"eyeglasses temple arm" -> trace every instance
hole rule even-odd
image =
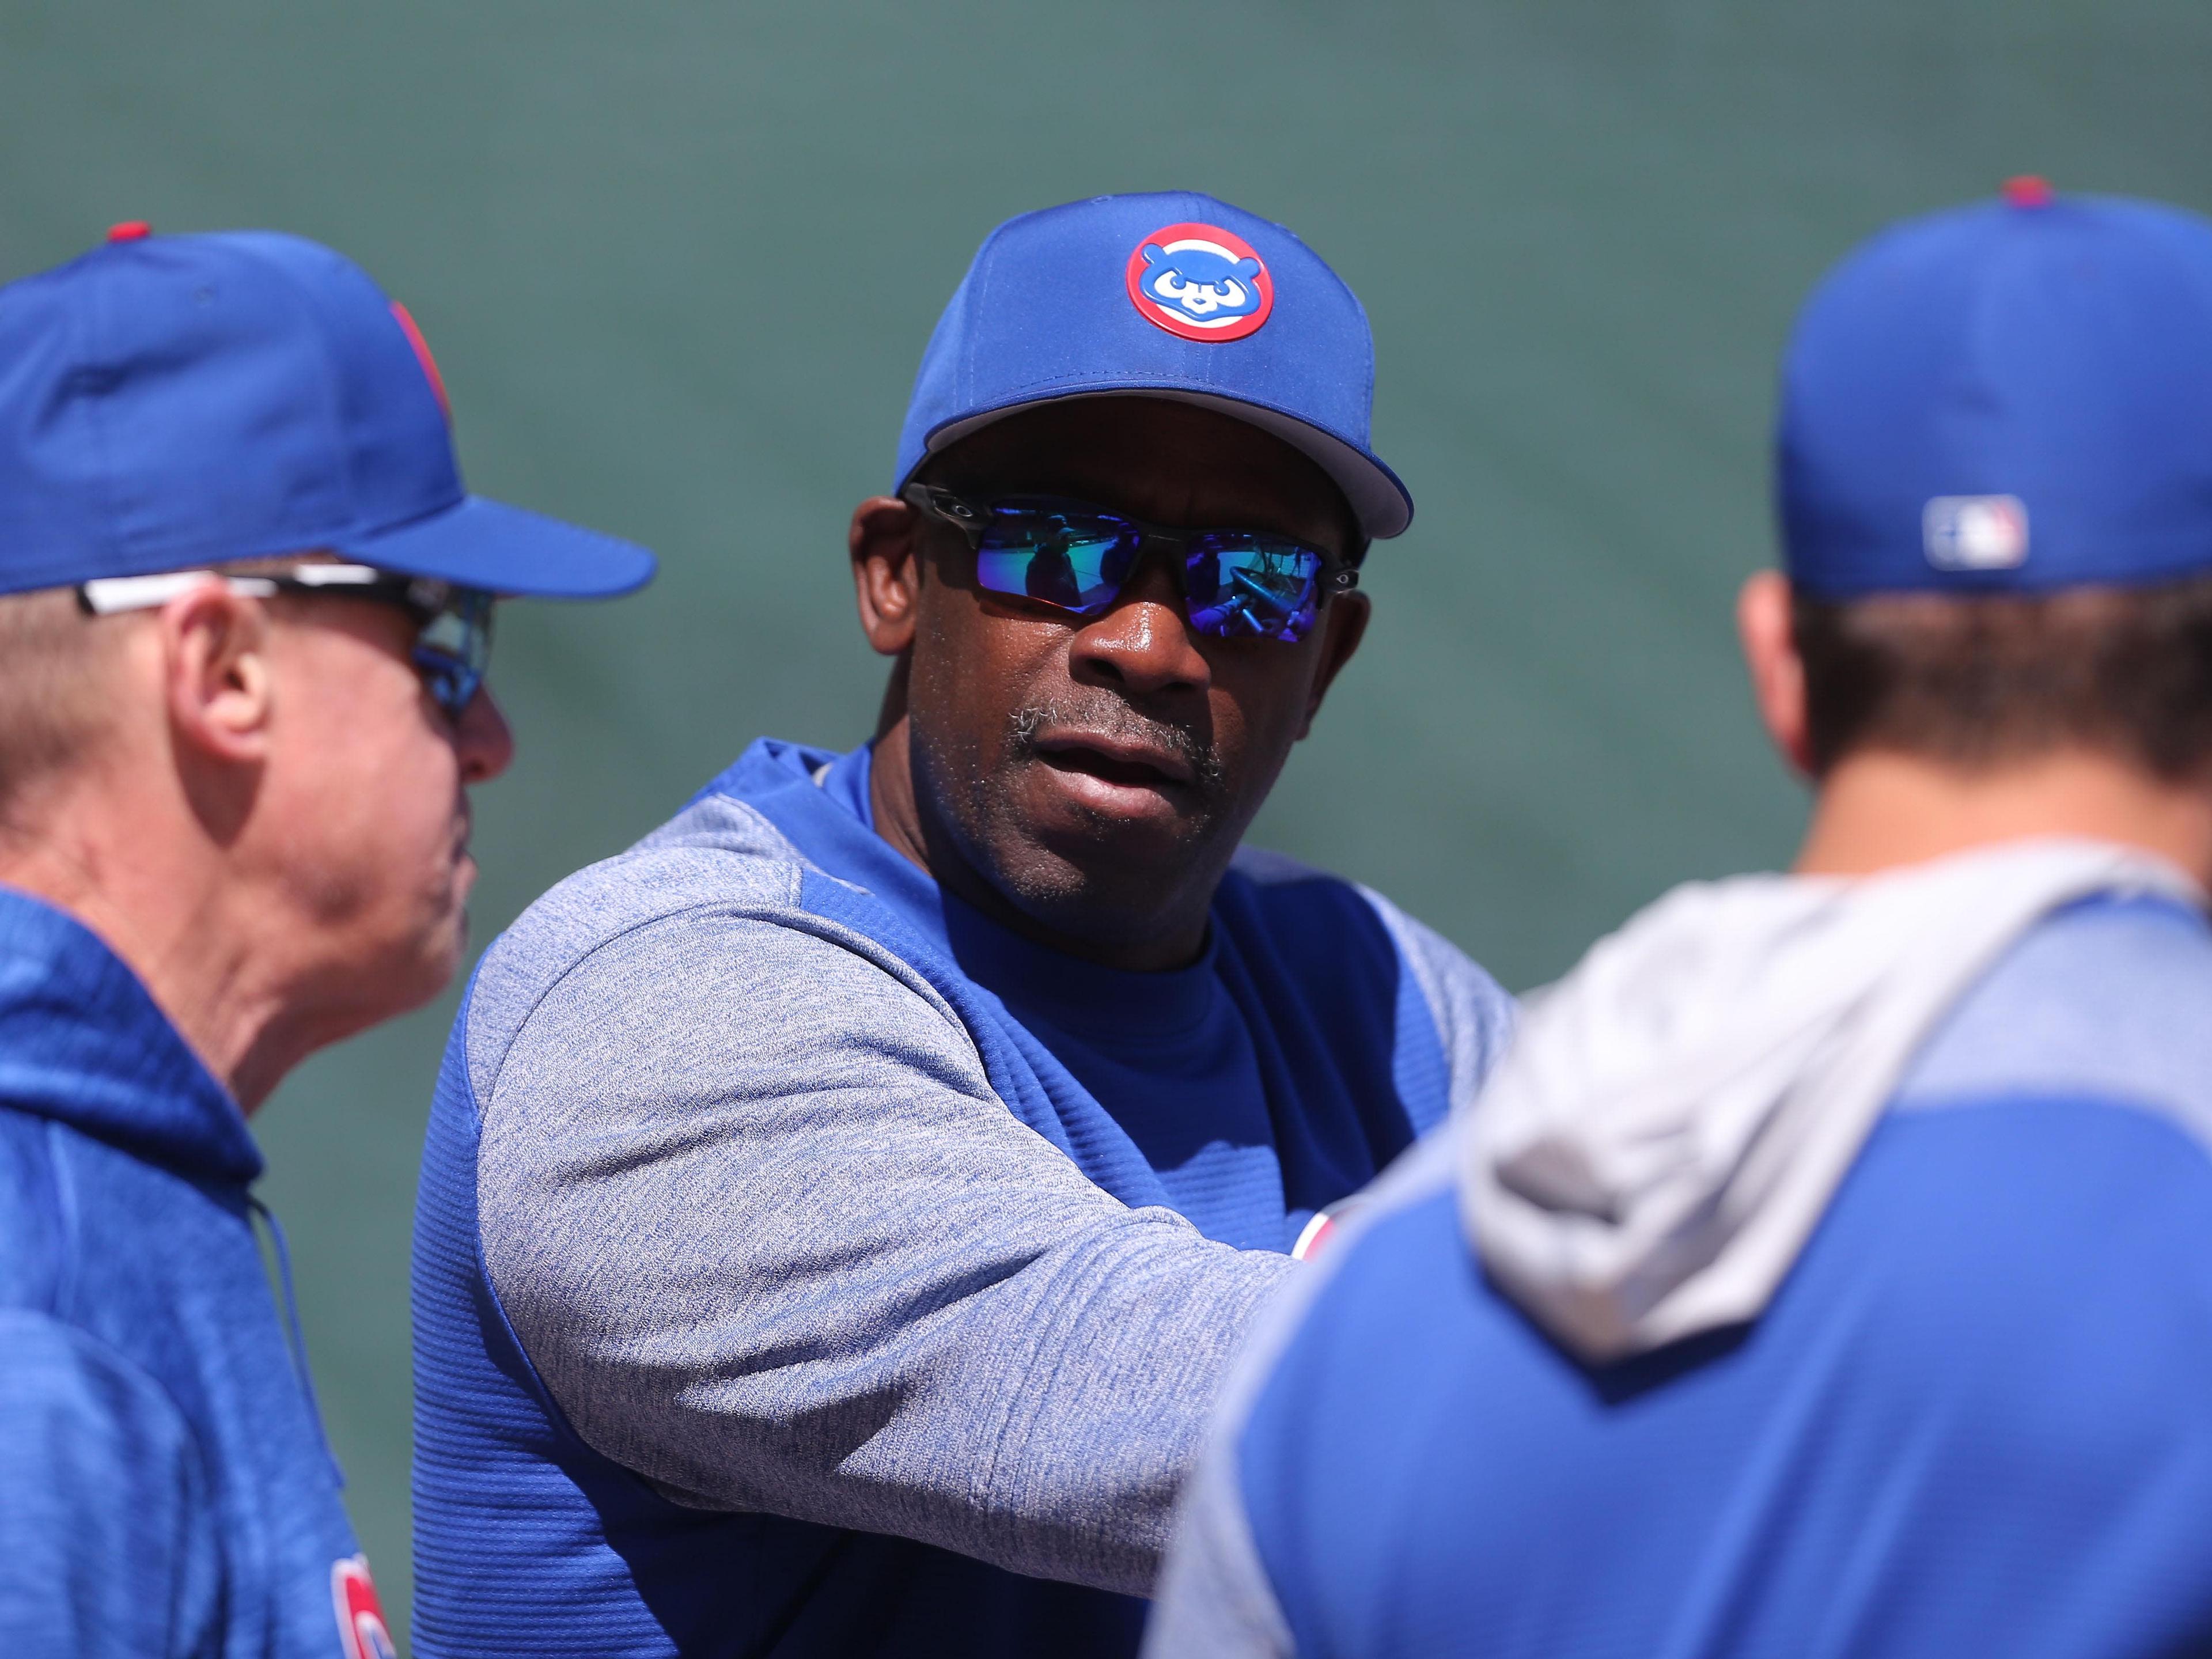
[[[972,551],[979,550],[984,530],[984,516],[963,499],[940,487],[915,483],[902,492],[902,498],[917,510],[949,525],[962,532]]]

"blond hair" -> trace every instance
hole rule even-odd
[[[110,683],[119,638],[116,629],[93,626],[70,587],[0,596],[0,818],[13,822],[30,792],[67,771],[94,750],[114,716]]]

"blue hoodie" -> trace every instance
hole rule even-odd
[[[1864,879],[1758,876],[1678,890],[1532,1002],[1515,1048],[1471,1110],[1395,1170],[1246,1354],[1166,1570],[1146,1659],[1399,1659],[1882,1655],[1882,1659],[2158,1659],[2212,1653],[2212,933],[2192,884],[2136,853],[2093,843],[2019,842]]]
[[[264,1267],[249,1188],[264,1166],[237,1104],[189,1048],[135,976],[94,933],[55,908],[0,889],[0,1650],[14,1659],[238,1656],[366,1659],[391,1651],[314,1407],[295,1328],[281,1319]]]

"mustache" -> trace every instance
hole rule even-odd
[[[1191,726],[1150,718],[1118,698],[1106,693],[1097,699],[1049,700],[1018,708],[1010,721],[1006,747],[1009,760],[1032,756],[1038,735],[1049,726],[1070,727],[1109,738],[1169,750],[1189,767],[1193,785],[1204,793],[1218,793],[1225,781],[1225,769],[1210,735]]]

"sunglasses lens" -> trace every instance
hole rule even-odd
[[[993,504],[977,550],[977,580],[988,591],[1039,600],[1067,610],[1087,613],[1109,605],[1127,579],[1140,539],[1133,526],[1115,517],[1063,503],[1018,498]]]
[[[494,595],[473,590],[460,590],[441,611],[428,618],[418,635],[412,658],[431,695],[450,717],[458,720],[482,686],[489,664]]]
[[[1310,632],[1318,608],[1318,586],[1324,561],[1319,553],[1299,544],[1263,535],[1218,532],[1196,537],[1191,544],[1186,576],[1189,618],[1197,631],[1224,638],[1261,637],[1296,642]]]
[[[430,695],[449,717],[458,720],[481,683],[460,663],[426,647],[417,647],[414,654],[415,665]]]

